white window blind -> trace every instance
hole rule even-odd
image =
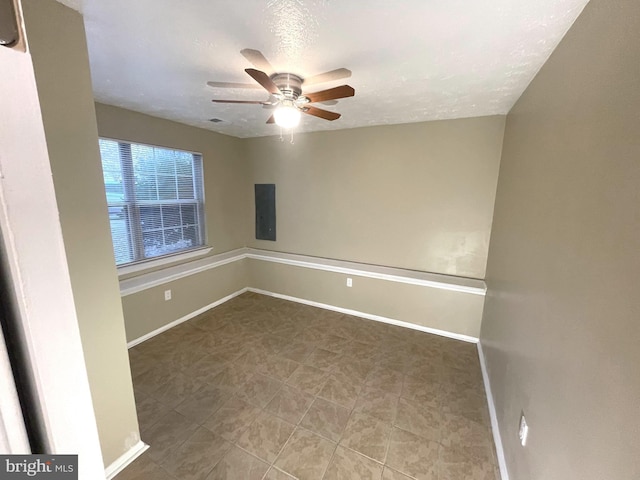
[[[202,181],[202,158],[200,154],[101,138],[99,141],[113,245],[117,266],[192,249],[204,245],[204,195]]]

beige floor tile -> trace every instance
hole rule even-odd
[[[301,480],[321,480],[324,473],[335,449],[336,444],[313,433],[307,430],[297,428],[293,434],[275,463],[275,466]]]
[[[436,408],[431,407],[427,404],[412,401],[404,398],[400,398],[398,403],[396,419],[394,423],[397,427],[415,434],[432,441],[440,442],[442,437],[441,429],[444,421],[442,413]]]
[[[187,440],[178,447],[174,449],[164,458],[158,463],[175,477],[181,480],[204,480],[214,467],[231,447],[231,444],[219,436],[214,434],[205,428],[199,427]]]
[[[333,369],[334,365],[340,360],[341,356],[340,354],[321,348],[317,348],[305,359],[304,364],[309,365],[320,369],[325,371],[329,371]]]
[[[154,462],[145,454],[144,454],[137,459],[123,471],[114,477],[114,480],[146,480],[150,479],[157,480],[174,480],[167,472]]]
[[[205,385],[177,406],[175,410],[196,423],[201,424],[227,402],[231,398],[232,394],[227,390],[210,385]]]
[[[141,393],[136,395],[136,407],[139,425],[141,430],[147,429],[157,422],[162,417],[170,411],[170,407],[155,400],[151,397]]]
[[[394,343],[392,350],[381,352],[376,358],[376,366],[382,368],[392,370],[400,374],[404,375],[409,361],[406,354],[403,350],[404,346]]]
[[[347,376],[341,373],[332,373],[329,376],[324,386],[319,393],[318,396],[325,399],[343,406],[350,409],[353,407],[358,397],[360,391],[360,387],[358,384],[354,384]]]
[[[274,461],[294,430],[295,426],[267,412],[262,412],[258,416],[240,438],[238,442],[239,446],[258,457],[271,463]]]
[[[279,417],[292,424],[297,424],[304,416],[314,399],[311,395],[286,384],[275,396],[270,402],[264,410]]]
[[[173,374],[164,381],[151,395],[155,399],[168,406],[174,408],[186,399],[192,395],[204,385],[202,383],[176,370]]]
[[[207,355],[207,350],[205,345],[202,343],[207,341],[200,339],[199,345],[195,345],[189,341],[185,341],[185,343],[179,343],[171,350],[165,354],[165,358],[174,370],[186,370],[202,359]]]
[[[383,468],[381,464],[376,462],[357,453],[340,446],[338,446],[328,467],[323,480],[380,480]]]
[[[298,341],[293,341],[279,352],[279,356],[292,360],[296,362],[301,363],[312,353],[315,348],[314,346],[306,342]]]
[[[361,360],[370,359],[375,359],[379,352],[377,346],[359,341],[352,341],[348,347],[348,352],[346,352],[345,355],[348,353],[350,357]]]
[[[390,394],[400,395],[401,393],[404,379],[404,374],[393,369],[377,365],[368,375],[365,381],[366,384],[384,391]]]
[[[349,409],[320,398],[316,398],[306,414],[300,423],[300,425],[324,437],[336,442],[340,439],[349,419],[350,413]]]
[[[391,424],[365,414],[353,412],[350,418],[340,441],[340,445],[347,447],[381,463],[385,461],[391,428]]]
[[[485,425],[489,426],[489,418],[488,409],[485,397],[479,395],[472,391],[460,392],[445,391],[442,396],[441,402],[442,410],[446,413],[462,416]]]
[[[267,474],[264,478],[264,480],[297,480],[296,478],[288,474],[283,472],[275,467],[272,466]]]
[[[258,367],[257,371],[262,374],[269,376],[280,381],[286,381],[291,375],[300,365],[300,364],[289,359],[287,359],[278,355],[268,355]]]
[[[302,327],[292,324],[288,325],[284,325],[271,331],[272,334],[283,338],[289,341],[293,340],[299,335],[302,330]]]
[[[280,389],[283,384],[279,381],[261,374],[256,373],[251,379],[247,380],[243,386],[238,389],[236,393],[237,397],[260,408],[264,408],[271,400]]]
[[[439,479],[444,480],[455,480],[459,478],[463,478],[471,480],[496,480],[496,472],[494,459],[492,450],[485,446],[474,446],[465,444],[452,447],[442,446],[439,447]]]
[[[334,373],[339,373],[345,375],[349,380],[355,384],[363,384],[371,371],[375,365],[373,361],[365,359],[354,359],[352,356],[347,358],[347,354],[344,354],[342,360],[335,365],[332,371]]]
[[[224,369],[213,377],[208,383],[229,390],[236,390],[242,387],[246,382],[252,378],[255,373],[253,370],[248,370],[240,368],[232,364],[228,364]]]
[[[159,461],[166,457],[169,452],[176,448],[183,442],[197,429],[197,425],[182,415],[174,411],[170,411],[150,427],[141,432],[142,440],[150,446],[147,455],[152,461]]]
[[[204,357],[183,371],[187,375],[203,383],[212,383],[212,382],[216,375],[226,368],[226,357],[218,355],[211,354]]]
[[[218,410],[214,414],[204,421],[203,426],[213,432],[232,442],[236,441],[249,426],[256,417],[260,413],[260,409],[241,400],[236,397],[232,397],[229,401]]]
[[[235,446],[233,446],[217,464],[207,478],[207,480],[262,480],[265,474],[269,468],[269,464],[255,457]]]
[[[321,390],[328,378],[328,373],[317,368],[301,364],[287,380],[286,383],[312,395],[316,395]]]
[[[443,416],[443,422],[441,432],[441,442],[444,446],[453,447],[464,445],[485,446],[489,448],[493,448],[493,444],[491,428],[483,423],[480,423],[463,416],[446,413]]]
[[[149,451],[118,476],[117,480],[199,478],[210,480],[232,478],[287,480],[314,478],[375,478],[379,480],[496,480],[497,469],[484,388],[475,346],[450,339],[375,322],[249,292],[130,349],[129,354],[143,440],[151,444]]]
[[[401,397],[436,407],[442,404],[444,396],[441,385],[438,380],[434,379],[431,381],[422,380],[407,376],[405,375]]]
[[[290,344],[290,340],[276,335],[270,334],[266,334],[259,339],[257,343],[265,348],[273,354],[277,354],[285,348]]]
[[[413,480],[413,478],[396,471],[390,468],[385,466],[383,471],[382,480]],[[462,478],[459,480],[463,480]]]
[[[328,334],[325,338],[324,336],[320,343],[323,349],[327,350],[336,354],[342,354],[348,351],[349,349],[350,340],[333,334]]]
[[[150,370],[158,364],[158,359],[146,356],[139,351],[134,348],[129,349],[130,365],[132,377],[134,379],[145,373]]]
[[[412,433],[394,427],[391,436],[386,464],[395,470],[420,480],[438,480],[439,444],[435,442],[424,439]]]
[[[361,390],[358,398],[354,407],[354,411],[375,417],[383,421],[391,423],[395,420],[398,406],[399,397],[392,393],[388,393],[385,391],[369,385],[365,385]]]
[[[321,346],[319,342],[326,337],[328,333],[324,327],[313,326],[311,327],[303,328],[296,336],[293,341],[307,344],[314,347],[313,349],[317,348]]]
[[[160,362],[156,362],[151,368],[134,378],[133,385],[136,390],[148,395],[153,396],[154,393],[176,373],[169,368],[164,364]]]

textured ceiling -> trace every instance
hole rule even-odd
[[[253,82],[243,70],[252,66],[239,52],[246,47],[262,51],[277,70],[308,76],[345,66],[354,73],[349,79],[311,86],[309,92],[348,83],[356,89],[355,97],[341,100],[335,105],[321,107],[341,113],[343,118],[331,122],[305,115],[296,131],[314,131],[501,114],[508,112],[589,0],[347,0],[58,0],[84,13],[95,96],[97,101],[239,137],[280,134],[277,126],[264,124],[271,112],[258,105],[213,105],[212,98],[263,100],[269,95],[260,90],[210,88],[206,81]],[[221,123],[210,123],[211,118],[223,119]]]

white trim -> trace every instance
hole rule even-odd
[[[104,477],[104,466],[72,289],[44,128],[50,118],[43,119],[31,54],[8,48],[0,48],[0,65],[4,66],[0,79],[0,110],[3,114],[0,119],[0,251],[5,268],[2,273],[7,279],[6,299],[11,302],[15,316],[16,340],[23,348],[25,381],[33,385],[33,419],[42,429],[44,450],[51,454],[66,453],[78,454],[79,480],[96,479]],[[47,10],[40,10],[37,16],[34,8],[34,23],[40,20]],[[83,104],[80,114],[87,113]]]
[[[163,269],[120,281],[121,296],[129,295],[191,275],[247,258],[318,270],[408,284],[484,296],[486,292],[486,286],[483,280],[471,279],[391,267],[387,267],[351,262],[301,255],[246,248],[242,248],[231,251]]]
[[[391,267],[387,267],[353,262],[262,250],[249,249],[246,258],[262,260],[277,263],[332,272],[422,286],[484,296],[486,292],[486,284],[481,280],[471,279]]]
[[[127,343],[127,348],[131,348],[184,322],[213,308],[234,298],[239,295],[248,291],[247,287],[244,288],[224,297],[193,312],[192,312],[153,331]]]
[[[0,398],[0,451],[9,454],[26,454],[31,453],[31,450],[16,386],[12,369],[3,333],[0,330],[0,379],[3,386]]]
[[[189,259],[208,254],[212,251],[213,247],[205,247],[169,255],[163,256],[159,258],[142,261],[121,266],[117,268],[118,277],[125,275],[152,268],[172,263],[185,261]]]
[[[249,287],[248,291],[295,302],[311,306],[346,314],[393,325],[420,331],[471,343],[478,343],[479,338],[466,335],[432,328],[377,315],[362,312],[308,300],[297,297],[290,296],[255,288]]]
[[[506,460],[502,441],[498,423],[494,400],[493,397],[481,342],[477,342],[477,346],[479,358],[483,379],[487,400],[490,416],[493,435],[497,458],[502,480],[509,480],[509,476],[506,464]]]
[[[112,479],[145,452],[150,446],[141,441],[139,442],[113,462],[105,469],[106,480],[110,480]]]
[[[245,247],[220,254],[211,256],[198,260],[152,272],[136,277],[120,281],[120,288],[121,296],[125,296],[167,283],[198,273],[246,258],[245,253]]]

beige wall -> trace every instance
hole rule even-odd
[[[104,137],[198,152],[203,154],[207,234],[208,244],[214,248],[211,254],[220,253],[244,246],[248,232],[248,225],[245,220],[250,214],[246,200],[247,163],[241,154],[240,139],[115,107],[97,103],[96,108],[99,136]]]
[[[249,265],[249,287],[311,301],[414,324],[416,325],[477,338],[479,336],[484,297],[473,294],[343,274],[251,259]],[[345,285],[348,275],[353,281],[353,286],[349,289]]]
[[[123,317],[110,237],[97,139],[97,133],[87,51],[82,17],[76,12],[52,0],[25,0],[23,5],[29,45],[32,55],[38,92],[71,282],[104,462],[107,466],[139,441],[139,434],[126,347]],[[34,239],[47,248],[47,239]]]
[[[122,297],[123,308],[127,325],[127,340],[132,341],[211,304],[225,297],[241,290],[247,286],[246,260],[241,260],[208,270]],[[172,298],[169,302],[164,300],[164,290],[172,290]]]
[[[508,116],[486,280],[489,288],[481,334],[511,479],[579,480],[640,479],[640,369],[640,295],[636,292],[640,283],[640,41],[640,3],[635,0],[592,0]],[[526,412],[530,427],[529,444],[523,449],[517,439],[519,410]]]
[[[265,249],[413,269],[466,277],[484,278],[496,185],[503,137],[504,116],[375,127],[295,135],[295,144],[272,137],[245,140],[243,145],[251,167],[251,180],[247,194],[250,208],[248,246]],[[253,221],[253,183],[276,183],[277,242],[255,240]]]

